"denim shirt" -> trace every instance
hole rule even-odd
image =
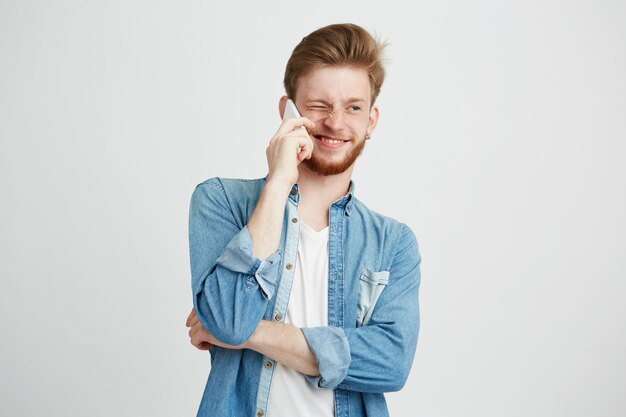
[[[418,291],[420,282],[420,257],[415,236],[406,225],[367,209],[354,195],[354,187],[352,182],[348,194],[333,203],[329,210],[329,227],[328,326],[300,329],[318,362],[320,376],[302,376],[318,389],[333,389],[336,417],[389,416],[383,392],[401,390],[408,376],[416,348],[419,325]],[[264,261],[252,256],[252,240],[246,226],[260,196],[266,179],[246,180],[212,178],[198,185],[191,199],[189,229],[193,300],[197,315],[203,326],[219,340],[229,345],[239,345],[248,339],[262,319],[284,322],[293,278],[299,234],[299,215],[297,209],[300,196],[297,184],[293,186],[286,204],[279,249]],[[211,349],[211,369],[197,416],[264,417],[267,413],[268,399],[275,361],[249,349],[234,350],[217,347]]]

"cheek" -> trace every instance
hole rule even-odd
[[[360,117],[357,119],[353,120],[350,124],[350,126],[353,131],[356,134],[364,136],[368,128],[369,124],[369,118],[367,117]]]

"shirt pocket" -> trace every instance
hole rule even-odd
[[[383,271],[377,272],[365,267],[360,275],[359,286],[359,293],[357,311],[357,327],[364,326],[368,323],[378,299],[388,283],[389,277],[389,271]]]

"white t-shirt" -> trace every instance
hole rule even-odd
[[[327,326],[328,296],[328,227],[318,232],[300,221],[300,231],[295,270],[285,321],[299,327],[310,327]],[[270,388],[269,403],[266,417],[334,417],[334,390],[316,388],[307,382],[303,374],[280,364],[276,363]]]

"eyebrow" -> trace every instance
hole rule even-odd
[[[305,104],[307,105],[315,103],[321,103],[327,106],[331,107],[331,103],[325,100],[321,99],[310,99],[312,100],[307,100]],[[352,97],[345,101],[347,103],[366,103],[366,100],[361,98],[356,97]]]

